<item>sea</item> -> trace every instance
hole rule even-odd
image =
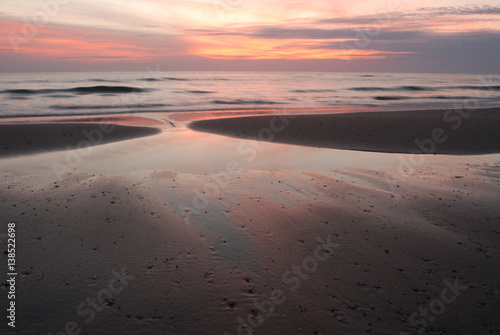
[[[335,108],[354,110],[388,110],[443,109],[461,107],[474,108],[500,106],[500,75],[385,73],[288,72],[171,72],[150,71],[146,72],[112,72],[38,73],[0,73],[0,118],[44,116],[58,116],[135,113],[246,110],[258,110],[327,109]]]

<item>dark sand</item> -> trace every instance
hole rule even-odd
[[[159,128],[132,126],[128,126],[100,123],[49,123],[45,124],[22,124],[0,125],[0,157],[6,157],[26,154],[30,154],[58,150],[66,150],[86,147],[92,145],[98,145],[157,134],[161,132]]]
[[[471,111],[459,110],[441,111],[372,112],[328,115],[264,116],[204,120],[193,122],[189,125],[190,129],[241,138],[255,138],[277,142],[317,147],[367,151],[376,151],[396,153],[414,153],[463,155],[496,153],[500,152],[500,108]]]

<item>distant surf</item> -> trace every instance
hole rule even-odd
[[[351,110],[373,108],[380,110],[447,109],[462,104],[484,107],[500,106],[500,76],[429,74],[375,73],[254,72],[106,72],[100,73],[38,73],[4,74],[0,79],[0,118],[13,117],[106,114],[192,111],[280,109],[285,110],[347,108]]]
[[[89,87],[78,87],[67,89],[11,89],[0,91],[0,93],[9,94],[16,94],[20,95],[24,94],[31,95],[41,94],[64,93],[89,94],[110,93],[118,94],[121,93],[131,93],[146,92],[147,90],[142,88],[122,86],[93,86]]]

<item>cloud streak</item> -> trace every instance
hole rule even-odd
[[[430,13],[435,16],[446,15],[500,15],[500,7],[496,6],[492,6],[486,5],[482,6],[474,5],[469,5],[467,6],[457,6],[435,7],[422,7],[417,9],[417,12],[421,12]]]
[[[356,0],[349,3],[320,0],[311,3],[304,0],[248,1],[202,0],[170,1],[148,0],[129,2],[110,0],[104,2],[73,0],[47,23],[38,28],[38,33],[20,46],[23,61],[44,64],[60,61],[82,64],[134,64],[148,62],[168,62],[183,65],[182,58],[189,60],[190,69],[196,61],[211,64],[210,59],[235,64],[247,61],[251,69],[260,60],[300,61],[315,65],[310,68],[321,68],[328,59],[334,62],[350,60],[354,65],[348,66],[351,70],[357,63],[364,71],[367,64],[372,64],[372,68],[385,70],[390,63],[408,67],[406,71],[435,71],[441,65],[446,68],[455,63],[455,71],[476,71],[478,59],[492,68],[497,68],[500,40],[500,8],[497,4],[457,6],[450,0],[435,0],[436,7],[412,7],[389,10],[364,1]],[[22,36],[25,23],[21,18],[28,17],[40,9],[37,1],[27,0],[18,8],[7,4],[5,10],[10,16],[0,15],[0,23],[7,34]],[[0,38],[0,59],[9,59],[8,64],[16,64],[8,36],[4,33]]]

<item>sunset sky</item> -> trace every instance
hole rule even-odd
[[[247,70],[415,72],[500,73],[500,7],[497,0],[468,1],[430,0],[413,1],[397,0],[367,1],[301,0],[36,0],[0,0],[0,72],[144,70],[149,67],[164,70]]]

